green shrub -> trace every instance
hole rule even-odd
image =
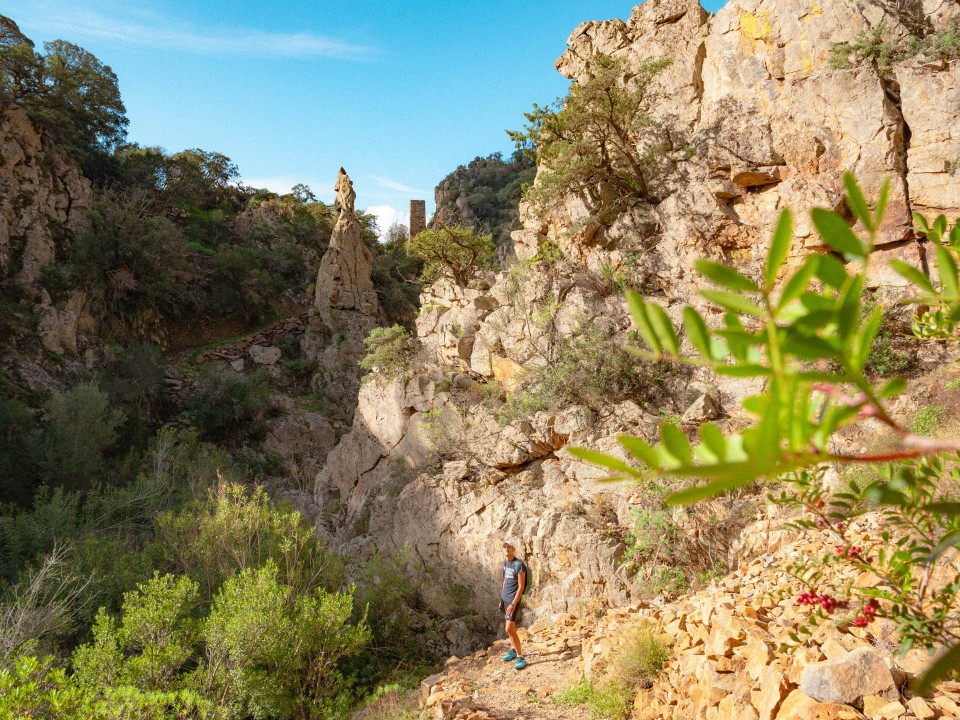
[[[177,572],[188,575],[198,583],[203,597],[209,601],[223,582],[238,572],[272,562],[278,570],[281,581],[300,591],[306,592],[318,587],[333,589],[342,585],[344,573],[342,562],[318,540],[314,531],[297,511],[275,506],[261,487],[250,491],[240,485],[223,483],[210,491],[207,499],[186,504],[182,509],[161,514],[156,520],[156,530],[161,544]]]
[[[659,633],[650,625],[643,625],[632,631],[618,658],[618,678],[631,687],[650,687],[655,679],[659,676],[670,655],[669,647]]]
[[[330,593],[318,589],[308,593],[298,593],[280,580],[278,568],[270,561],[261,568],[245,570],[224,583],[214,600],[204,631],[207,662],[202,669],[205,680],[238,714],[259,717],[291,717],[302,718],[325,717],[346,689],[336,669],[339,659],[359,651],[371,638],[366,624],[349,625],[353,602],[351,593]]]
[[[121,619],[116,620],[103,610],[97,616],[91,643],[80,646],[74,653],[72,661],[75,680],[90,689],[129,685],[141,690],[172,690],[184,665],[194,656],[198,625],[193,616],[198,597],[198,587],[188,578],[156,573],[152,579],[137,586],[136,590],[124,594]]]
[[[837,69],[865,66],[871,67],[882,77],[890,75],[894,65],[921,55],[942,60],[949,60],[960,57],[960,27],[954,26],[930,32],[914,33],[903,36],[896,35],[884,22],[868,31],[860,31],[852,42],[840,43],[831,49],[830,66]]]
[[[613,683],[602,689],[596,687],[587,679],[551,697],[554,704],[572,706],[586,706],[592,717],[600,719],[625,720],[629,715],[632,705],[630,690],[626,685]]]
[[[546,107],[535,106],[526,116],[529,124],[522,132],[507,132],[519,148],[535,153],[540,169],[537,182],[528,188],[525,197],[540,215],[559,208],[570,194],[583,198],[588,204],[592,213],[600,222],[610,223],[631,201],[655,197],[663,172],[661,131],[654,126],[647,112],[652,101],[649,92],[653,78],[669,64],[668,60],[646,60],[635,73],[628,70],[623,60],[606,55],[592,59],[584,79],[573,84],[567,96]]]
[[[36,421],[33,414],[26,405],[14,399],[0,397],[0,503],[13,502],[25,505],[30,501],[40,476],[39,469],[41,458],[41,447],[35,435]]]
[[[502,425],[527,417],[539,411],[554,411],[573,404],[580,404],[600,411],[607,405],[630,398],[645,403],[663,391],[663,383],[670,375],[669,366],[661,362],[649,362],[632,354],[602,332],[584,323],[578,334],[557,339],[548,360],[544,364],[527,369],[520,389],[499,409],[498,418]]]
[[[491,235],[479,233],[472,228],[459,225],[448,226],[440,222],[437,228],[424,231],[409,239],[407,243],[407,251],[410,256],[423,263],[422,280],[430,282],[442,277],[449,279],[461,287],[465,287],[478,271],[490,266],[496,254],[496,249]]]
[[[929,405],[921,408],[916,412],[908,425],[909,430],[914,434],[927,436],[935,434],[945,419],[947,414],[947,410],[944,406],[938,405]]]
[[[44,405],[46,425],[43,435],[43,455],[42,466],[45,477],[56,483],[69,486],[80,487],[100,478],[106,471],[104,455],[113,445],[117,437],[117,431],[124,419],[123,412],[110,407],[108,396],[93,383],[82,383],[52,398]]]
[[[365,370],[370,371],[378,370],[388,377],[395,377],[404,373],[409,367],[418,348],[419,343],[409,330],[399,325],[394,325],[389,327],[382,327],[374,328],[364,340],[367,350],[367,355],[361,360],[360,367]]]
[[[185,404],[186,415],[204,439],[216,442],[233,442],[262,439],[266,431],[264,418],[268,408],[270,393],[266,375],[262,370],[246,376],[208,367],[200,377]]]

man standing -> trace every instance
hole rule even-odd
[[[521,644],[516,628],[516,623],[520,620],[521,606],[521,600],[526,582],[526,575],[524,562],[515,557],[517,541],[513,539],[503,540],[503,546],[505,557],[503,568],[504,577],[501,593],[500,609],[504,612],[506,631],[514,648],[502,658],[505,661],[517,660],[514,666],[518,671],[528,664],[522,654]]]

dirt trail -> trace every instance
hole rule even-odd
[[[442,672],[423,681],[420,692],[429,717],[457,717],[466,720],[592,720],[586,707],[559,705],[550,697],[568,688],[574,680],[575,670],[585,639],[590,635],[590,628],[584,623],[571,617],[548,625],[519,630],[528,666],[521,671],[514,669],[513,662],[504,662],[501,657],[511,649],[508,640],[497,641],[490,648],[461,659],[451,658]]]

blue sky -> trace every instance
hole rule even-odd
[[[246,183],[286,193],[296,182],[308,183],[320,199],[331,200],[338,167],[344,166],[354,180],[359,206],[377,212],[384,230],[394,218],[405,222],[409,199],[422,197],[432,209],[433,187],[449,172],[479,155],[513,150],[503,130],[520,127],[533,102],[545,102],[565,93],[568,82],[552,68],[571,31],[582,21],[628,17],[635,3],[625,0],[513,0],[461,0],[457,2],[410,2],[377,0],[302,1],[114,0],[3,0],[0,13],[11,16],[36,43],[61,37],[88,49],[117,73],[130,120],[129,140],[174,151],[195,147],[224,153],[234,159]],[[707,0],[706,7],[715,10],[724,0]]]

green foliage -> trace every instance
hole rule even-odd
[[[762,279],[748,278],[729,266],[700,262],[698,270],[720,288],[701,291],[705,298],[726,312],[722,326],[710,329],[696,309],[684,309],[684,330],[698,356],[682,358],[678,334],[663,310],[633,294],[627,296],[635,321],[653,359],[667,358],[709,366],[719,375],[765,378],[765,391],[744,400],[742,407],[756,419],[743,431],[726,435],[709,422],[699,427],[700,442],[694,447],[678,425],[661,423],[661,443],[654,448],[638,437],[621,436],[620,441],[633,458],[653,470],[688,480],[707,479],[667,498],[676,503],[689,503],[732,490],[760,478],[789,477],[776,502],[798,505],[809,513],[794,525],[810,532],[827,531],[839,538],[835,560],[874,571],[881,581],[877,587],[846,589],[857,597],[858,613],[848,622],[862,626],[881,616],[895,620],[904,648],[918,645],[932,650],[942,643],[956,648],[960,640],[960,617],[953,606],[960,587],[960,574],[951,568],[947,582],[935,587],[929,583],[949,549],[960,544],[960,507],[955,498],[959,476],[946,459],[960,452],[960,444],[917,434],[933,430],[932,410],[911,428],[893,416],[886,403],[905,388],[902,380],[874,382],[866,368],[884,317],[878,307],[865,318],[861,312],[867,262],[886,206],[887,187],[871,210],[853,177],[845,177],[847,206],[869,233],[866,239],[857,236],[841,216],[826,210],[814,210],[811,218],[825,245],[850,263],[846,266],[831,255],[811,255],[777,284],[793,238],[790,212],[783,212],[772,240]],[[914,287],[915,303],[928,308],[913,319],[917,337],[957,341],[960,318],[960,223],[950,229],[943,215],[931,223],[915,215],[916,224],[933,246],[939,284],[903,261],[891,260],[891,267]],[[857,454],[835,449],[835,434],[868,416],[891,428],[897,439],[891,448]],[[827,614],[844,608],[843,599],[818,591],[818,563],[831,560],[803,559],[794,574],[812,588],[797,601],[821,607],[816,613]],[[877,545],[865,549],[845,542],[850,518],[877,508],[884,513],[884,531]],[[876,467],[879,477],[865,484],[852,480],[847,488],[834,491],[822,478],[825,467],[855,463]],[[574,455],[608,468],[618,477],[640,477],[635,466],[608,455],[578,448]],[[933,665],[921,686],[943,677],[959,651],[951,650]]]
[[[202,443],[189,433],[167,429],[158,433],[144,459],[147,470],[125,485],[95,485],[84,493],[41,487],[30,509],[9,508],[5,522],[0,524],[0,581],[14,581],[27,564],[40,555],[51,551],[55,545],[69,543],[74,544],[73,559],[78,562],[77,573],[87,577],[115,571],[122,576],[127,571],[126,564],[131,544],[138,545],[143,535],[152,529],[154,520],[159,513],[196,495],[203,496],[217,469],[229,464],[229,457],[221,451]],[[122,538],[123,553],[109,555],[110,545],[85,547],[85,542],[113,537]],[[111,582],[102,580],[87,587],[96,603],[109,604],[112,600],[98,593],[112,586]],[[134,572],[136,580],[147,579]]]
[[[458,225],[448,226],[441,223],[437,228],[424,231],[408,240],[407,249],[408,254],[423,263],[422,279],[428,283],[442,277],[448,279],[464,288],[479,270],[489,267],[495,256],[495,248],[491,235],[479,233],[471,228]]]
[[[586,679],[573,686],[552,696],[552,700],[555,704],[570,706],[586,706],[592,717],[600,719],[625,720],[629,715],[632,705],[629,686],[615,683],[601,689]]]
[[[97,691],[82,686],[62,669],[55,666],[53,658],[40,658],[23,655],[10,668],[0,667],[0,718],[55,718],[59,720],[129,720],[149,718],[153,720],[212,720],[220,716],[209,703],[201,699],[197,693],[190,691],[162,692],[142,692],[130,687],[110,688]]]
[[[419,346],[417,339],[409,330],[399,325],[394,325],[389,327],[382,327],[374,328],[364,340],[367,350],[367,355],[360,361],[360,366],[363,370],[372,371],[377,370],[388,377],[395,377],[401,375],[408,369]]]
[[[683,530],[674,522],[669,509],[649,510],[641,507],[631,511],[632,526],[626,536],[623,560],[626,569],[635,573],[634,582],[652,596],[662,594],[668,597],[674,597],[687,589],[688,584],[683,568],[691,563],[683,542]]]
[[[947,416],[947,410],[944,406],[938,405],[928,405],[919,409],[911,419],[908,425],[909,430],[916,435],[923,435],[927,436],[935,434]]]
[[[331,589],[339,587],[343,579],[343,565],[316,537],[313,528],[304,523],[302,516],[296,511],[275,506],[261,487],[250,491],[239,485],[222,483],[209,492],[207,499],[193,502],[174,512],[163,513],[157,518],[156,527],[161,545],[173,560],[172,565],[177,572],[187,574],[199,584],[203,598],[208,602],[224,582],[238,572],[272,563],[279,573],[280,580],[298,591],[306,592],[319,587]]]
[[[398,555],[384,555],[375,547],[372,555],[359,567],[355,577],[357,588],[354,595],[354,621],[358,622],[365,616],[371,629],[372,649],[372,660],[385,665],[409,655],[417,656],[419,649],[410,648],[411,634],[411,617],[408,609],[415,599],[416,588],[407,577],[405,572],[409,559],[406,553]]]
[[[408,325],[412,324],[419,306],[419,296],[422,285],[420,278],[423,271],[422,262],[408,253],[407,246],[409,237],[406,226],[396,223],[388,229],[385,239],[373,249],[374,260],[371,275],[381,305],[390,321]]]
[[[76,487],[83,486],[100,478],[105,470],[104,456],[117,439],[117,430],[123,422],[123,413],[110,407],[108,396],[93,383],[82,383],[53,397],[44,406],[46,423],[42,443],[42,467],[45,477],[56,483]]]
[[[204,678],[238,714],[259,718],[274,717],[321,718],[343,688],[335,668],[339,659],[358,651],[371,637],[364,623],[348,624],[352,611],[352,593],[329,593],[319,589],[299,595],[279,580],[277,567],[270,561],[261,568],[245,570],[226,582],[215,598],[204,631],[207,660]]]
[[[913,367],[914,361],[910,355],[897,347],[895,343],[896,337],[890,326],[890,313],[887,309],[883,309],[883,318],[880,328],[874,341],[867,361],[866,370],[881,377],[891,377],[905,373]],[[867,304],[864,309],[868,314],[871,309]]]
[[[39,472],[41,456],[40,445],[35,434],[36,422],[33,414],[26,405],[16,399],[0,397],[0,502],[13,502],[22,503],[28,501],[40,476]]]
[[[191,615],[198,598],[197,586],[189,578],[155,574],[152,579],[137,586],[137,590],[125,593],[121,618],[118,622],[102,609],[97,616],[91,643],[80,646],[73,655],[74,679],[90,689],[128,684],[142,690],[171,690],[176,677],[192,655],[198,628]]]
[[[860,31],[852,42],[840,43],[831,49],[830,66],[836,69],[866,66],[872,67],[881,77],[890,75],[895,64],[920,56],[943,60],[951,60],[960,56],[960,27],[955,26],[921,34],[910,34],[903,36],[894,33],[884,22],[868,31]]]
[[[44,43],[44,53],[37,53],[29,42],[22,36],[0,44],[0,98],[5,103],[16,103],[24,107],[33,121],[42,127],[46,140],[82,160],[88,160],[95,154],[110,150],[124,140],[128,122],[120,95],[116,75],[93,55],[78,46],[62,40]]]
[[[108,190],[100,193],[94,207],[88,214],[88,224],[70,243],[69,256],[65,263],[47,266],[41,279],[55,294],[66,295],[69,290],[82,287],[89,294],[96,313],[121,315],[151,309],[163,312],[175,312],[177,308],[194,304],[198,272],[184,249],[182,237],[176,225],[162,214],[156,199],[143,191],[126,191]]]
[[[649,92],[653,78],[669,64],[669,60],[648,60],[633,74],[622,60],[604,55],[592,60],[585,80],[574,83],[568,96],[546,107],[535,105],[533,111],[525,115],[529,124],[523,131],[507,132],[518,147],[534,154],[542,170],[537,183],[529,188],[525,197],[539,214],[548,213],[561,205],[567,195],[576,195],[586,201],[600,222],[609,223],[633,200],[656,196],[661,173],[662,143],[646,112],[652,99]]]
[[[262,439],[266,429],[264,419],[269,403],[270,392],[265,374],[259,371],[247,376],[240,376],[231,372],[208,369],[198,379],[196,386],[185,404],[186,413],[191,422],[198,430],[202,438],[216,442],[232,442]]]
[[[650,625],[642,625],[632,630],[617,660],[618,679],[632,687],[649,687],[659,675],[670,656],[670,649],[662,636]]]
[[[437,214],[450,224],[478,227],[482,232],[492,234],[495,245],[502,246],[509,242],[511,232],[520,228],[518,207],[524,186],[532,182],[536,174],[535,164],[527,154],[518,150],[506,161],[500,152],[484,157],[477,157],[465,166],[461,165],[438,184],[437,191],[438,202]]]
[[[574,404],[580,404],[599,410],[609,404],[631,398],[643,402],[654,398],[669,374],[669,368],[665,363],[647,361],[632,354],[588,322],[584,322],[577,334],[557,339],[544,363],[527,370],[520,388],[499,410],[498,419],[503,425],[544,410],[553,411]]]

